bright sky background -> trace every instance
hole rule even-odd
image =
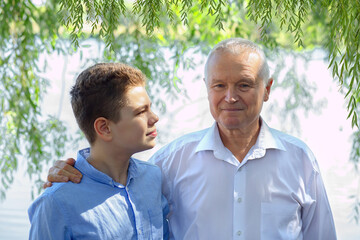
[[[338,91],[339,87],[332,79],[327,69],[327,65],[320,60],[314,60],[309,63],[309,67],[305,68],[301,62],[298,67],[305,72],[308,80],[317,86],[315,100],[326,100],[327,104],[319,113],[309,113],[307,117],[303,112],[299,112],[300,126],[300,131],[287,133],[297,136],[307,143],[317,157],[332,208],[339,239],[353,240],[360,239],[360,227],[351,218],[353,201],[348,196],[358,191],[359,177],[353,172],[349,157],[351,146],[351,141],[350,137],[352,132],[350,120],[346,120],[347,113],[343,96]],[[203,63],[197,69],[178,73],[183,76],[184,86],[187,90],[190,100],[182,97],[177,101],[168,105],[169,110],[164,116],[160,116],[160,120],[157,126],[162,142],[153,149],[136,155],[140,159],[147,160],[149,156],[165,143],[185,133],[209,127],[213,123],[213,119],[209,113],[205,87],[200,77],[193,77],[203,75]],[[51,79],[51,86],[44,102],[44,114],[60,114],[60,118],[70,124],[70,130],[76,130],[77,126],[73,116],[69,101],[69,90],[77,74],[81,71],[79,62],[80,56],[77,54],[71,57],[55,56],[48,57],[49,63],[49,70],[46,75]],[[7,193],[7,200],[0,204],[0,240],[27,239],[30,225],[27,216],[27,209],[31,203],[30,194],[30,185],[28,179],[24,175],[24,170],[20,169],[12,187]],[[276,101],[282,102],[284,92],[274,89],[271,93],[269,102],[265,103],[262,116],[271,127],[279,129],[290,129],[291,122],[279,122],[277,116],[272,116],[268,111],[269,106]],[[64,157],[76,157],[76,151],[70,149]],[[94,49],[84,53],[84,58],[88,55],[94,56]],[[59,111],[60,102],[62,92],[64,96],[62,107]],[[65,77],[66,81],[62,82],[64,68],[66,72]],[[85,140],[83,146],[87,145]]]

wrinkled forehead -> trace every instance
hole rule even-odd
[[[216,63],[219,59],[223,59],[228,57],[229,56],[231,60],[232,61],[239,62],[239,66],[240,65],[244,63],[251,65],[261,65],[262,63],[262,59],[259,53],[255,50],[243,47],[240,50],[239,47],[237,47],[232,49],[226,48],[219,48],[212,52],[209,56],[206,62],[205,69],[205,77],[206,79],[209,69],[210,66],[215,66],[212,64],[218,64]],[[230,57],[231,56],[235,56],[235,58]]]
[[[230,53],[229,57],[232,58],[231,55],[237,56],[235,60],[246,64],[250,64],[252,66],[259,66],[258,71],[258,75],[257,77],[263,80],[265,84],[268,82],[270,74],[269,69],[264,51],[260,47],[253,43],[248,41],[235,40],[233,41],[225,41],[220,43],[213,48],[207,58],[204,70],[204,80],[206,81],[210,70],[210,66],[214,63],[214,59],[216,65],[216,59],[218,59],[217,55]],[[208,62],[212,62],[210,65]]]

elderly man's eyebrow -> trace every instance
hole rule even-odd
[[[247,82],[251,83],[255,81],[251,78],[247,77],[243,77],[239,79],[238,82]]]
[[[224,80],[216,78],[212,79],[211,83],[213,84],[214,83],[224,82]]]

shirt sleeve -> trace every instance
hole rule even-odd
[[[64,213],[59,205],[54,198],[50,195],[43,194],[32,204],[28,210],[29,219],[31,224],[29,236],[29,240],[42,239],[55,240],[59,239],[60,240],[71,239],[69,230],[66,226],[65,222]]]
[[[319,171],[314,170],[310,180],[308,184],[308,188],[310,192],[308,192],[312,199],[311,204],[303,205],[302,214],[302,223],[303,239],[333,240],[337,239],[336,234],[334,222],[329,202],[327,196],[324,184]],[[319,169],[316,162],[315,160],[316,168]]]
[[[168,220],[170,215],[171,215],[172,210],[171,188],[169,187],[170,181],[167,177],[166,171],[167,172],[166,168],[164,165],[164,157],[160,157],[159,151],[154,154],[148,161],[156,165],[160,168],[161,172],[162,194],[163,219],[164,239],[168,239],[172,238],[170,229],[171,227]],[[168,160],[170,156],[166,155]]]
[[[172,193],[170,185],[172,180],[167,177],[167,171],[168,167],[164,162],[164,156],[160,157],[157,151],[149,160],[149,162],[156,165],[160,168],[161,172],[162,192],[162,193],[167,201],[168,205],[169,213],[171,216],[172,208]],[[167,162],[172,162],[168,160],[173,157],[169,155],[166,155]]]

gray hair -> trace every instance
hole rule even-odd
[[[269,68],[264,51],[256,44],[251,41],[245,39],[239,38],[231,38],[222,41],[215,45],[208,55],[205,66],[205,73],[204,71],[205,81],[207,76],[208,62],[210,58],[215,52],[220,51],[228,51],[234,54],[240,54],[247,50],[249,50],[252,52],[257,53],[262,61],[258,75],[259,78],[263,80],[265,85],[267,84],[270,78],[270,73]]]

